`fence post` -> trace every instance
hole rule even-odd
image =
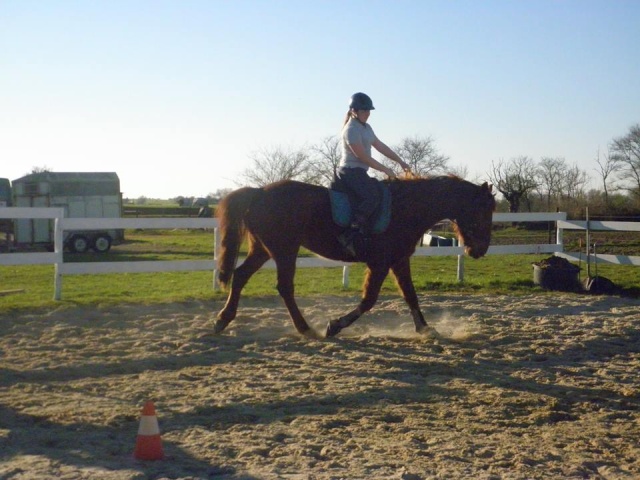
[[[559,226],[557,220],[556,223],[556,244],[561,246],[561,251],[564,252],[563,239],[563,229]]]
[[[61,300],[62,288],[62,279],[61,266],[64,261],[63,250],[64,252],[63,237],[64,239],[62,222],[64,217],[64,210],[63,210],[60,217],[56,217],[54,221],[54,251],[56,258],[54,266],[54,300],[58,301]]]
[[[458,255],[457,272],[457,278],[458,282],[463,282],[464,280],[464,251],[462,254]],[[454,239],[454,244],[458,244],[458,246],[463,247],[464,247],[464,242],[461,240],[458,242]]]
[[[343,268],[342,283],[344,288],[348,288],[349,286],[349,265],[344,265]]]

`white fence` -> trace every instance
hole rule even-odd
[[[563,231],[568,230],[599,231],[613,231],[640,232],[640,222],[591,221],[559,221],[557,225],[559,242],[562,242]],[[587,259],[586,251],[584,255],[580,252],[565,252],[561,251],[558,255],[572,261],[587,260],[591,263],[599,263],[640,266],[640,256],[612,255],[607,255],[596,254],[589,248],[589,254]]]
[[[215,279],[215,234],[212,238],[211,260],[134,261],[124,262],[84,262],[64,263],[63,246],[64,230],[94,230],[127,228],[132,229],[172,229],[217,228],[217,220],[210,218],[154,218],[150,219],[140,218],[65,218],[63,208],[27,208],[13,207],[11,208],[0,208],[0,218],[23,219],[52,219],[54,223],[54,253],[16,253],[0,254],[0,265],[20,265],[51,264],[55,265],[54,282],[54,300],[60,300],[62,293],[62,275],[116,273],[137,273],[191,271],[213,271]]]
[[[55,265],[54,290],[54,299],[59,300],[62,294],[62,279],[64,275],[113,273],[136,273],[194,271],[213,271],[213,289],[217,288],[216,277],[216,262],[219,243],[217,232],[217,220],[212,218],[65,218],[63,208],[0,208],[0,218],[19,219],[52,219],[54,223],[54,253],[0,253],[0,265],[20,265],[51,264]],[[82,262],[64,263],[63,246],[64,230],[138,229],[197,229],[214,228],[212,240],[212,258],[207,260],[130,261],[124,262]],[[538,254],[551,253],[575,260],[580,258],[578,253],[563,253],[563,229],[586,229],[586,222],[566,222],[566,213],[494,213],[493,222],[557,222],[556,244],[524,244],[501,246],[490,246],[487,254]],[[418,247],[414,256],[458,256],[458,280],[462,281],[464,277],[464,246],[447,247]],[[297,267],[343,267],[343,285],[348,286],[350,264],[316,257],[298,258]],[[640,222],[598,222],[592,221],[588,223],[591,230],[607,230],[640,231]],[[622,264],[640,265],[640,257],[629,257],[598,254],[597,261]],[[269,261],[264,267],[275,268],[274,261]]]

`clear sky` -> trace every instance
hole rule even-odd
[[[543,156],[562,157],[593,175],[598,149],[605,152],[609,142],[640,121],[640,1],[636,0],[392,0],[260,0],[108,0],[0,0],[0,176],[15,180],[39,166],[56,171],[117,171],[124,197],[172,198],[178,196],[204,196],[221,188],[236,187],[254,152],[279,146],[296,149],[338,133],[352,92],[363,91],[372,96],[376,109],[369,120],[380,139],[391,146],[408,136],[432,136],[441,153],[450,156],[452,166],[466,165],[471,173],[485,178],[492,161],[527,155],[538,161]]]

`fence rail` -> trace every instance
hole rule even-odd
[[[65,218],[63,208],[33,208],[9,207],[0,209],[0,218],[23,219],[50,219],[54,221],[54,252],[48,253],[40,252],[0,254],[0,265],[22,265],[51,264],[55,265],[54,282],[54,300],[60,300],[62,295],[62,280],[64,275],[117,273],[142,273],[188,271],[213,271],[215,286],[215,244],[212,240],[212,258],[208,260],[131,261],[123,262],[64,262],[63,251],[64,231],[74,230],[117,229],[121,228],[134,229],[186,229],[217,228],[217,220],[212,218]]]
[[[0,209],[0,219],[51,219],[55,226],[64,215],[64,209],[60,208],[44,207],[4,207]],[[0,254],[0,265],[26,265],[49,264],[57,264],[62,262],[62,250],[51,252],[40,252]]]
[[[595,221],[591,220],[587,221],[565,221],[557,221],[558,237],[562,239],[564,230],[601,231],[613,231],[640,232],[640,222],[635,222]],[[615,255],[605,254],[596,254],[589,248],[589,254],[580,252],[567,252],[561,251],[557,255],[571,261],[586,261],[591,263],[595,263],[640,266],[640,256]]]
[[[216,273],[216,263],[220,240],[217,234],[217,220],[213,218],[65,218],[63,208],[34,208],[6,207],[0,209],[0,219],[51,219],[54,223],[54,252],[48,253],[37,252],[0,254],[0,265],[22,265],[51,264],[55,265],[54,288],[54,299],[59,300],[62,294],[62,276],[67,275],[117,273],[138,273],[192,271],[213,271],[213,289],[217,288]],[[131,261],[121,262],[64,262],[63,251],[64,230],[124,229],[175,229],[196,229],[209,228],[214,230],[211,259],[205,260]],[[574,260],[582,259],[580,254],[563,252],[563,230],[588,228],[586,222],[566,221],[566,213],[494,213],[493,223],[516,222],[556,222],[556,244],[526,244],[498,246],[490,246],[487,254],[535,254],[550,253]],[[418,247],[414,256],[458,256],[457,280],[462,281],[464,277],[464,246],[446,247]],[[314,257],[304,257],[297,260],[297,267],[343,267],[343,285],[348,286],[349,263]],[[589,226],[590,230],[623,231],[640,231],[640,222],[626,222],[590,221]],[[599,255],[593,261],[626,265],[640,265],[640,257],[633,257],[614,255]],[[274,261],[268,261],[265,267],[275,268]]]

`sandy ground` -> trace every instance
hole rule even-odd
[[[425,295],[422,300],[426,317],[443,337],[435,340],[416,336],[405,304],[397,297],[383,297],[374,310],[333,340],[313,341],[297,337],[279,297],[244,299],[238,317],[221,337],[205,337],[220,302],[66,310],[0,317],[0,479],[211,479],[516,479],[640,479],[640,300],[561,294],[528,297]],[[141,406],[148,399],[155,401],[166,459],[149,463],[133,459]],[[300,299],[308,318],[317,329],[355,305],[356,298],[326,297]]]

